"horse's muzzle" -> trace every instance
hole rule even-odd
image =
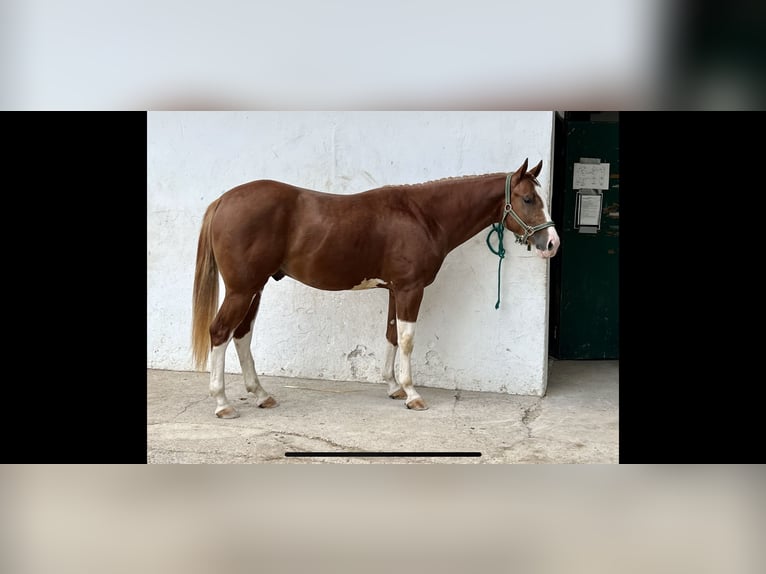
[[[551,258],[555,256],[560,244],[560,239],[554,227],[549,227],[534,234],[531,239],[538,255],[543,258]]]

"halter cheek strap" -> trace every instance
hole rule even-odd
[[[521,226],[524,231],[523,235],[514,234],[517,243],[522,244],[526,243],[528,238],[538,231],[555,225],[553,221],[548,221],[535,226],[530,226],[525,223],[512,208],[510,201],[510,184],[511,178],[514,172],[507,174],[505,185],[505,204],[503,216],[499,224],[503,226],[506,217],[510,214],[515,221]],[[527,244],[528,251],[531,251],[531,246]]]
[[[522,244],[526,243],[528,238],[538,231],[555,225],[553,221],[549,221],[535,226],[529,226],[513,211],[510,200],[510,184],[511,178],[515,171],[507,174],[505,185],[505,203],[503,215],[499,223],[492,224],[486,240],[487,245],[491,252],[499,257],[498,266],[498,296],[495,309],[499,309],[500,299],[500,291],[501,265],[505,255],[505,251],[503,243],[503,239],[505,227],[504,222],[509,213],[524,231],[524,235],[519,235],[513,232],[516,239],[516,243]],[[497,233],[498,237],[498,250],[494,249],[490,242],[492,233]],[[527,250],[531,251],[531,245],[527,244]]]

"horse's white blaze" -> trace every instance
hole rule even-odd
[[[210,358],[211,371],[210,372],[211,376],[210,383],[210,395],[216,399],[217,405],[217,412],[228,406],[228,401],[225,393],[224,370],[226,349],[232,337],[231,334],[228,339],[220,345],[212,347]]]
[[[380,285],[385,285],[386,283],[382,279],[376,278],[371,279],[365,279],[359,284],[351,288],[351,290],[362,290],[374,288]]]
[[[259,404],[268,398],[269,394],[264,390],[260,384],[254,364],[254,361],[251,349],[251,344],[255,318],[250,325],[250,329],[246,335],[239,339],[235,338],[234,341],[241,366],[246,390],[254,394]]]
[[[548,210],[544,199],[543,200],[543,211],[546,221],[551,221],[551,217]]]
[[[421,399],[420,395],[415,390],[412,382],[411,369],[411,355],[414,344],[414,333],[416,323],[401,320],[397,318],[397,325],[398,341],[400,352],[399,383],[405,391],[407,396],[406,401],[408,403],[416,399]]]
[[[552,247],[545,251],[536,250],[538,255],[543,258],[550,258],[555,255],[560,244],[560,239],[557,232],[554,227],[549,227],[537,233],[544,233],[547,236],[546,245],[552,245]],[[539,191],[538,194],[542,202],[544,216],[546,221],[553,221],[548,210],[546,198]]]

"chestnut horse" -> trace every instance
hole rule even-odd
[[[277,280],[287,275],[307,285],[323,290],[357,290],[378,287],[390,291],[386,336],[388,343],[383,374],[390,398],[405,399],[406,407],[419,411],[428,408],[413,386],[410,363],[416,322],[425,287],[433,282],[447,254],[488,226],[498,221],[546,259],[555,255],[560,241],[543,199],[536,191],[542,162],[527,171],[527,159],[516,172],[449,178],[420,184],[387,186],[351,195],[321,193],[270,180],[259,180],[235,187],[210,204],[205,213],[199,237],[193,295],[193,356],[197,369],[203,369],[210,354],[210,393],[217,401],[216,416],[231,419],[239,415],[226,398],[224,380],[225,350],[233,337],[247,391],[254,394],[258,407],[276,407],[276,402],[260,385],[250,348],[253,327],[264,286],[270,276]],[[226,287],[225,299],[217,312],[219,271]],[[397,347],[400,351],[399,378],[393,376]]]

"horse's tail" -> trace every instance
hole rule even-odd
[[[220,197],[208,206],[204,216],[199,237],[193,291],[192,342],[192,353],[194,365],[197,370],[204,370],[210,351],[210,340],[209,329],[218,307],[218,269],[212,247],[211,228],[211,222],[220,201]]]

